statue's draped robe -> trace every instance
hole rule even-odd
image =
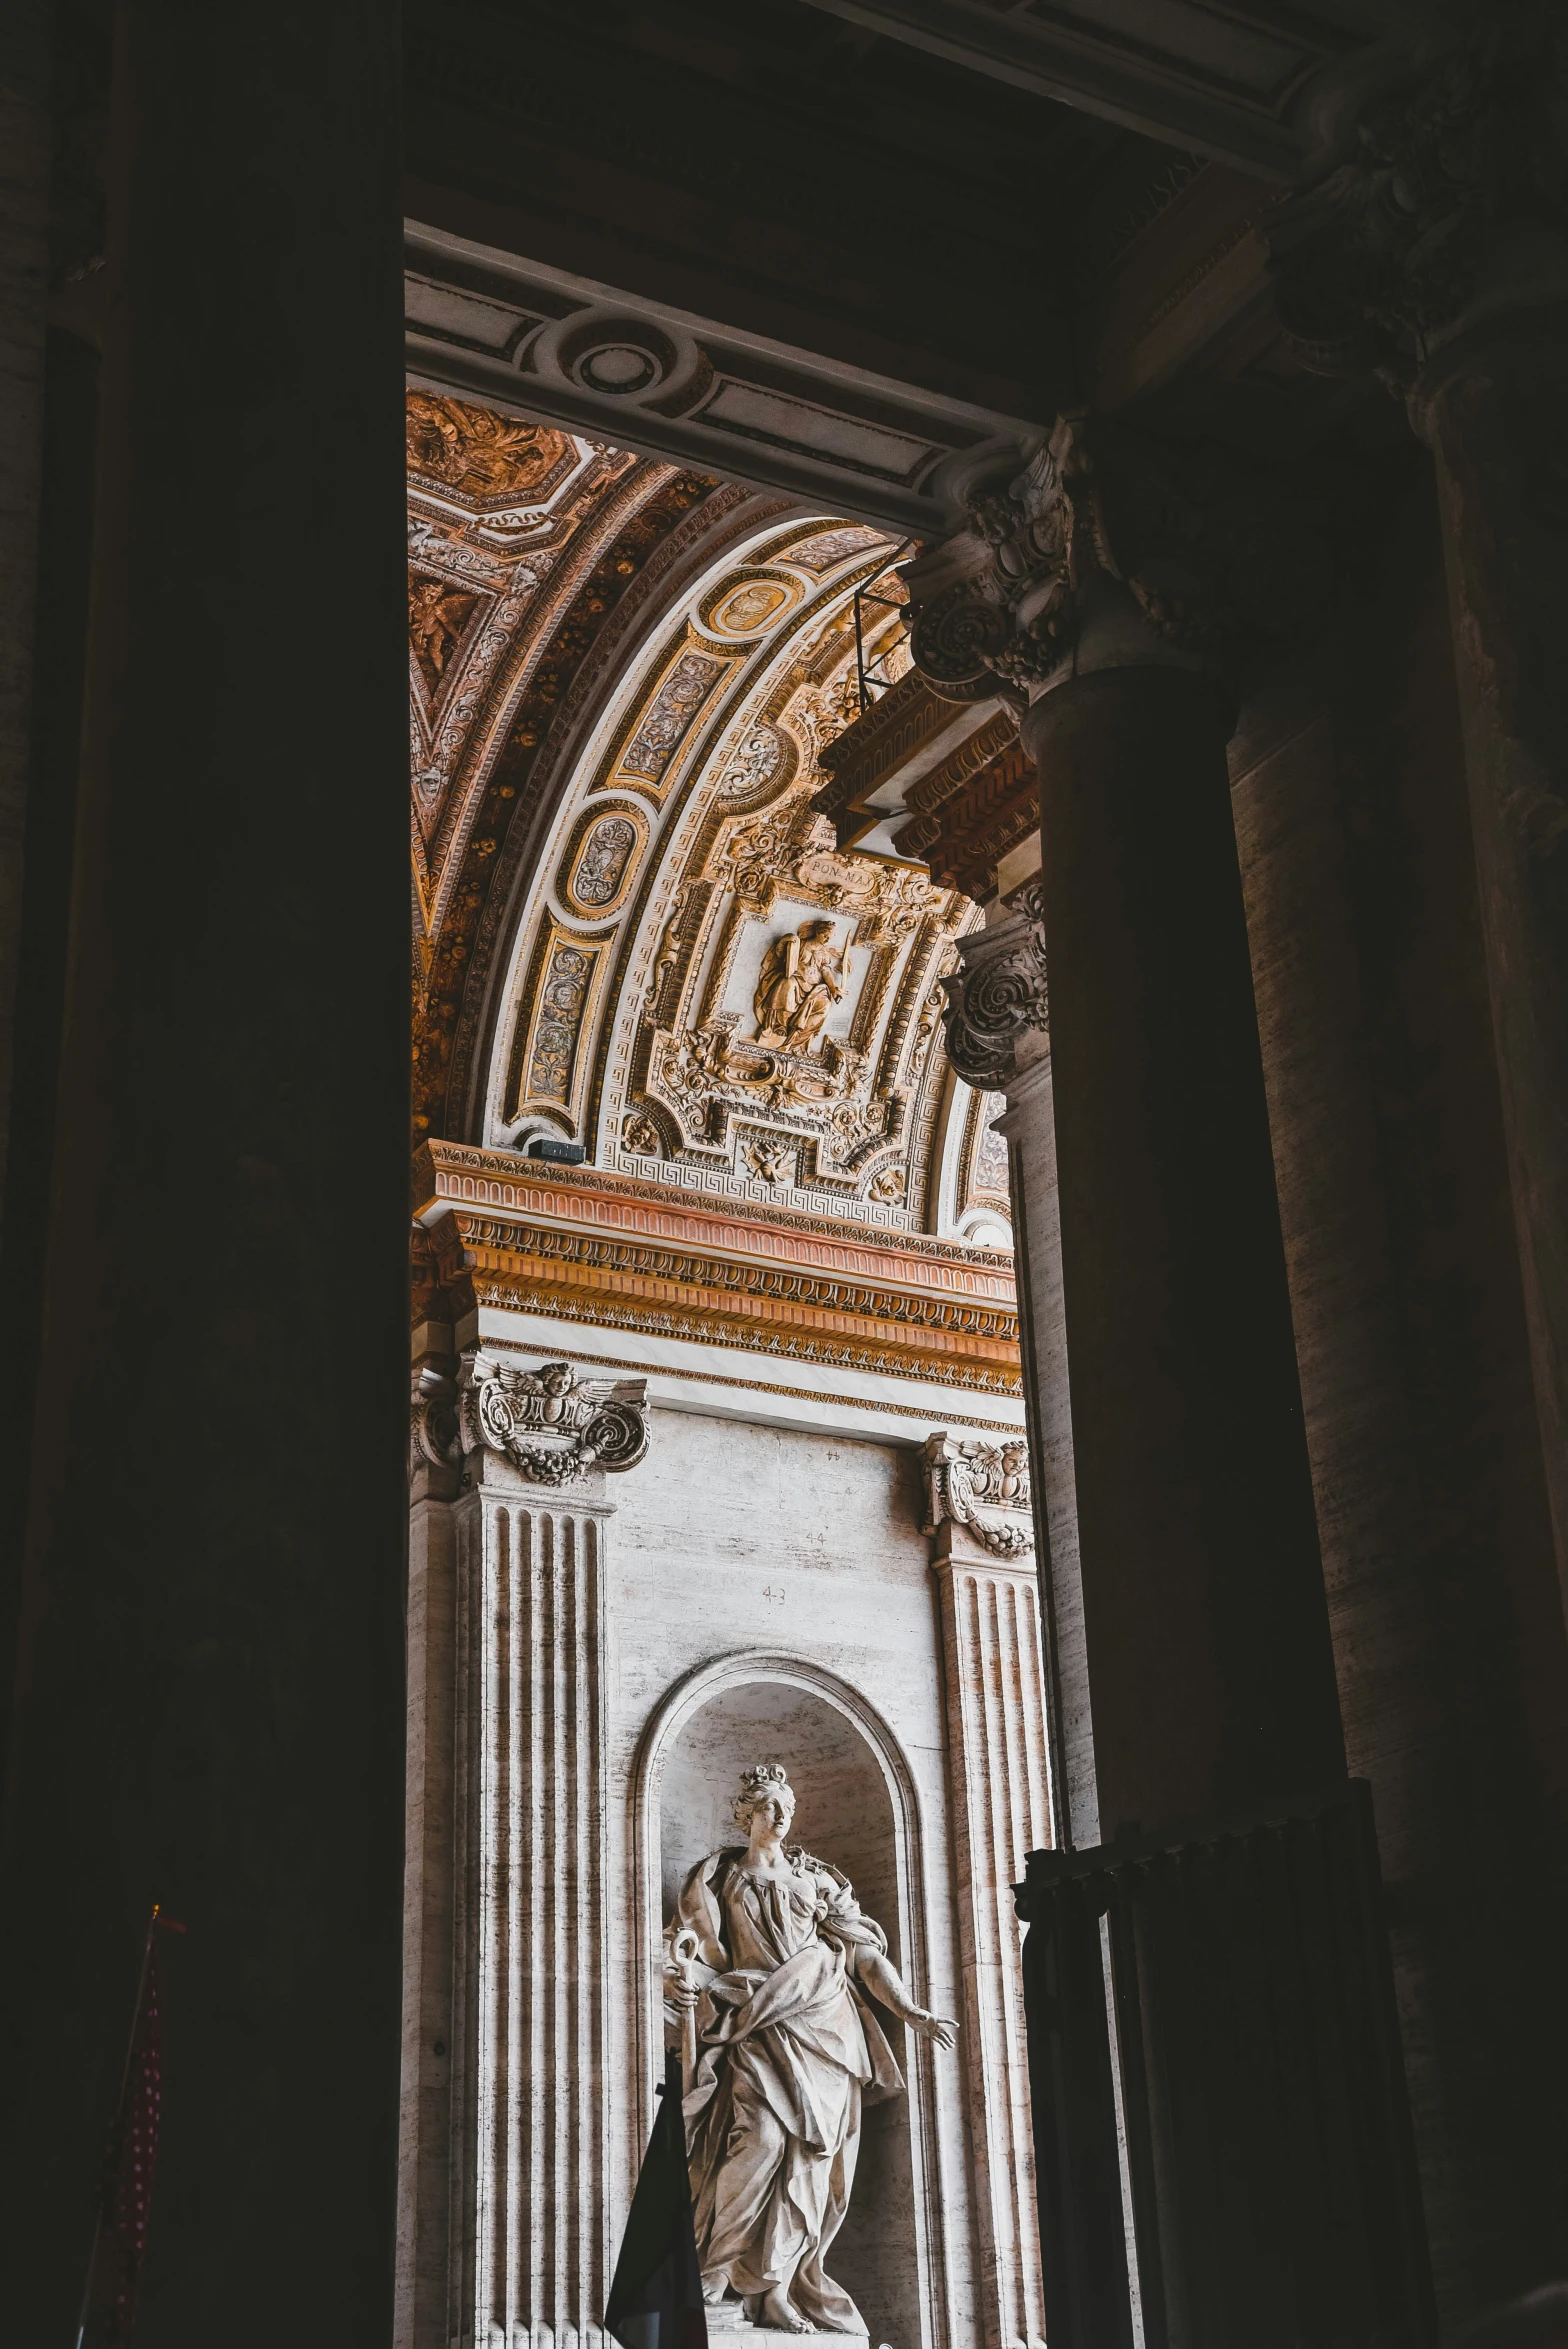
[[[826,974],[837,967],[838,957],[829,949],[803,943],[797,936],[774,941],[763,957],[754,1008],[758,1026],[758,1040],[781,1044],[788,1040],[800,1051],[809,1052],[840,991]]]
[[[861,1952],[886,1953],[886,1934],[860,1910],[848,1882],[837,1870],[790,1847],[791,1877],[761,1877],[747,1867],[744,1849],[713,1853],[688,1875],[667,1933],[670,1939],[685,1926],[696,1932],[700,1961],[714,1973],[698,2001],[699,2060],[685,2104],[699,2261],[706,2285],[721,2278],[744,2299],[782,2286],[799,2314],[821,2330],[864,2331],[851,2298],[823,2273],[823,2257],[842,2224],[854,2176],[862,2103],[899,2092],[904,2079],[856,1977]]]

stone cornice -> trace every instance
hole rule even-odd
[[[646,1301],[622,1294],[605,1294],[564,1283],[533,1282],[522,1270],[495,1269],[472,1274],[475,1304],[498,1311],[532,1314],[598,1328],[617,1329],[743,1352],[761,1358],[793,1361],[1010,1397],[1022,1395],[1017,1347],[968,1354],[838,1329],[824,1316],[822,1326],[795,1326],[775,1318],[751,1320],[709,1305]]]
[[[558,1280],[581,1289],[723,1306],[744,1316],[797,1319],[825,1328],[862,1330],[886,1322],[938,1336],[945,1346],[970,1339],[1011,1348],[1017,1340],[1017,1313],[1000,1305],[982,1305],[940,1294],[912,1295],[902,1290],[762,1264],[746,1264],[690,1251],[557,1229],[458,1207],[442,1218],[433,1235],[438,1271],[448,1281],[462,1271],[503,1269],[534,1280]]]
[[[929,790],[934,777],[910,791],[909,804],[924,808],[893,835],[899,854],[925,862],[938,885],[956,888],[978,903],[986,903],[996,892],[996,865],[1004,854],[1039,826],[1039,796],[1037,772],[1015,735],[985,763],[939,796]]]
[[[533,1162],[436,1143],[419,1153],[415,1185],[428,1279],[420,1314],[457,1317],[474,1305],[662,1336],[762,1355],[1008,1395],[1020,1392],[1017,1304],[1010,1265],[941,1242],[862,1242],[787,1213],[753,1219],[687,1206],[654,1185],[627,1182],[587,1169],[534,1171]],[[430,1277],[450,1301],[442,1308],[431,1303]]]
[[[1012,1307],[1016,1289],[1011,1264],[993,1251],[915,1235],[868,1236],[849,1224],[780,1208],[739,1214],[722,1206],[707,1207],[662,1185],[591,1167],[547,1166],[514,1153],[433,1140],[414,1154],[412,1208],[419,1220],[432,1225],[449,1206],[486,1208],[547,1223],[695,1248],[745,1261],[800,1267],[911,1290]]]
[[[1128,37],[1124,19],[1102,23],[1092,6],[1061,10],[999,8],[979,0],[809,0],[809,4],[964,66],[1266,179],[1289,181],[1336,132],[1355,93],[1382,70],[1396,42],[1413,43],[1412,12],[1390,0],[1366,0],[1330,16],[1278,0],[1251,0],[1240,39],[1236,9],[1199,0],[1178,9],[1138,11],[1137,38]]]
[[[912,669],[859,715],[835,740],[821,748],[818,764],[829,779],[817,792],[812,803],[817,812],[835,820],[858,798],[873,789],[885,776],[906,762],[910,755],[951,725],[957,713],[953,703],[938,696],[926,678]]]
[[[419,223],[408,224],[405,337],[410,379],[475,398],[499,413],[549,417],[593,439],[731,478],[736,475],[840,513],[920,536],[949,526],[954,508],[944,493],[950,472],[978,450],[1006,446],[1020,456],[1034,436],[1030,422],[860,370],[623,292],[606,301],[604,287]],[[595,373],[595,352],[630,348],[644,360],[644,374],[629,388]]]

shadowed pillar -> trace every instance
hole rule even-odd
[[[1562,651],[1568,608],[1563,556],[1568,507],[1560,426],[1568,383],[1568,31],[1561,8],[1522,1],[1483,13],[1466,43],[1364,110],[1353,158],[1279,214],[1271,230],[1283,322],[1302,362],[1327,373],[1373,372],[1405,397],[1413,426],[1433,452],[1447,558],[1455,658],[1496,1057],[1543,1458],[1562,1584],[1568,1594],[1568,733],[1568,693]]]
[[[1282,520],[1254,485],[1187,472],[1125,437],[1066,424],[1006,496],[980,501],[973,535],[914,569],[916,659],[942,690],[993,691],[998,674],[1029,691],[1022,738],[1040,778],[1042,877],[1017,916],[966,941],[948,1042],[959,1072],[1030,1093],[1020,1039],[1045,1028],[1049,968],[1049,1134],[1010,1117],[1015,1148],[1054,1142],[1077,1552],[1056,1658],[1060,1715],[1093,1726],[1064,1757],[1063,1821],[1095,1821],[1102,1837],[1327,1789],[1345,1768],[1293,1340],[1226,762],[1236,703],[1221,677],[1256,656],[1258,605],[1259,540]],[[1312,562],[1302,559],[1291,594],[1313,593]],[[1039,1431],[1048,1495],[1054,1448]]]
[[[6,2314],[18,2341],[72,2341],[107,2126],[119,2083],[148,1908],[158,1899],[189,1931],[165,1953],[163,2131],[138,2334],[149,2346],[390,2337],[398,2063],[407,1205],[406,695],[397,12],[364,0],[237,11],[139,0],[120,12],[109,146],[103,404],[73,920],[47,1265],[26,1581],[6,1815]]]
[[[1024,723],[1041,782],[1043,902],[1051,987],[1051,1052],[1084,1611],[1102,1831],[1237,1808],[1326,1786],[1344,1770],[1336,1695],[1291,1327],[1225,759],[1232,705],[1214,681],[1189,669],[1149,664],[1079,675],[1039,696]]]

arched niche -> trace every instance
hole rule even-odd
[[[648,1957],[644,2028],[649,2071],[663,2059],[662,1993],[658,1955],[663,1926],[685,1874],[707,1852],[743,1841],[730,1813],[743,1768],[755,1761],[782,1761],[798,1798],[793,1840],[849,1876],[863,1907],[887,1930],[890,1953],[916,2000],[925,2004],[927,1979],[920,1818],[911,1774],[885,1722],[846,1684],[805,1658],[759,1653],[726,1657],[690,1676],[668,1695],[644,1735],[636,1779],[641,1934]],[[879,2006],[878,2013],[907,2082],[905,2095],[866,2108],[851,2208],[826,2264],[862,2309],[874,2347],[925,2349],[944,2340],[943,2246],[927,2215],[935,2181],[931,2067],[927,2046]]]

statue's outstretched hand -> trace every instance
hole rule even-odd
[[[909,2024],[923,2037],[944,2049],[950,2050],[954,2047],[959,2027],[957,2021],[939,2017],[924,2010],[914,2010],[908,2017]]]

